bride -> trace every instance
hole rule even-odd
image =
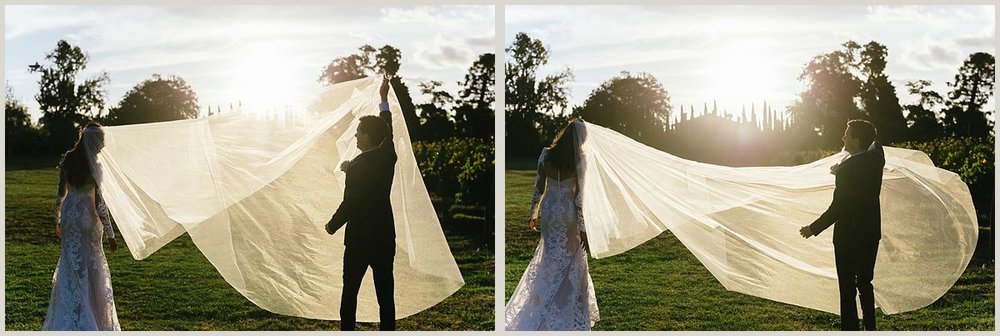
[[[539,158],[529,225],[530,230],[537,230],[539,218],[541,219],[541,239],[530,262],[506,307],[506,330],[589,330],[599,318],[594,287],[588,270],[587,253],[589,249],[582,215],[577,176],[577,155],[579,151],[576,128],[581,126],[582,120],[576,119],[570,121],[556,136],[551,145],[543,149]]]
[[[60,238],[61,252],[53,277],[53,285],[47,313],[42,330],[120,330],[111,287],[110,272],[103,249],[102,238],[107,235],[110,243],[110,249],[113,253],[117,247],[107,210],[98,187],[101,176],[95,157],[103,146],[104,135],[99,125],[90,123],[80,134],[75,146],[65,154],[60,164],[60,178],[56,206],[56,235]]]

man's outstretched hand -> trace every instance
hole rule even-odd
[[[379,91],[381,99],[381,102],[387,102],[387,97],[389,90],[390,80],[387,78],[383,78]]]
[[[801,228],[800,229],[800,235],[804,236],[803,237],[808,239],[809,238],[813,235],[809,226],[805,226]]]

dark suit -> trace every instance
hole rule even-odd
[[[397,159],[392,140],[391,116],[389,111],[382,111],[379,116],[389,124],[389,134],[384,142],[376,149],[360,154],[352,160],[346,174],[344,199],[328,224],[328,231],[335,231],[346,224],[344,264],[344,285],[340,310],[342,330],[354,330],[356,319],[357,296],[363,277],[369,266],[372,268],[373,276],[380,313],[380,330],[394,330],[395,314],[393,283],[393,262],[395,251],[395,234],[393,216],[390,200],[390,195],[395,163]]]
[[[833,239],[840,296],[840,312],[843,330],[858,330],[857,310],[855,298],[859,293],[865,328],[867,330],[875,330],[874,294],[872,284],[876,256],[881,235],[880,204],[879,199],[885,158],[881,145],[876,142],[866,151],[856,155],[841,163],[835,178],[836,183],[833,200],[828,210],[809,226],[811,232],[816,236],[835,222]]]

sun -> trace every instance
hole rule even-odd
[[[247,48],[238,53],[232,67],[232,91],[242,104],[245,111],[259,113],[270,110],[279,110],[289,106],[298,105],[299,93],[297,89],[300,80],[294,74],[294,55],[290,54],[285,47],[275,44],[258,44]]]
[[[759,107],[763,101],[773,98],[778,90],[779,67],[778,63],[769,52],[767,46],[758,42],[744,41],[729,43],[717,51],[708,71],[710,95],[720,103],[732,107],[746,105],[749,114],[750,103],[754,103]],[[730,110],[730,113],[736,114],[742,112]]]

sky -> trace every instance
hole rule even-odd
[[[840,49],[844,41],[853,40],[861,44],[874,40],[889,48],[886,73],[895,86],[902,104],[913,103],[918,97],[908,94],[905,82],[921,79],[933,81],[933,88],[944,95],[948,90],[945,82],[951,81],[964,60],[973,52],[988,52],[995,55],[995,10],[993,6],[934,6],[796,5],[773,6],[508,6],[505,10],[505,44],[509,45],[516,33],[523,32],[542,41],[550,50],[549,63],[540,70],[542,76],[569,67],[575,76],[570,86],[571,106],[581,105],[593,90],[622,71],[651,73],[664,85],[676,112],[680,105],[693,105],[699,114],[706,103],[717,101],[719,110],[737,115],[755,103],[758,114],[764,101],[782,111],[805,89],[805,83],[798,79],[804,65],[817,55]]]
[[[400,49],[403,56],[399,72],[417,103],[428,100],[419,93],[418,83],[431,80],[443,81],[445,91],[456,92],[468,69],[481,53],[494,53],[495,23],[493,6],[289,6],[43,6],[5,6],[4,34],[5,78],[15,96],[28,106],[35,121],[40,115],[34,97],[38,89],[39,74],[27,73],[28,64],[44,63],[45,55],[53,50],[60,38],[82,48],[91,58],[87,68],[77,80],[89,78],[101,71],[108,71],[111,81],[107,88],[108,106],[115,106],[127,91],[154,74],[180,76],[194,89],[203,112],[209,106],[222,106],[225,111],[230,104],[242,103],[245,109],[263,110],[301,104],[301,97],[322,87],[317,81],[324,66],[335,58],[355,53],[362,44],[378,47],[388,44]]]

